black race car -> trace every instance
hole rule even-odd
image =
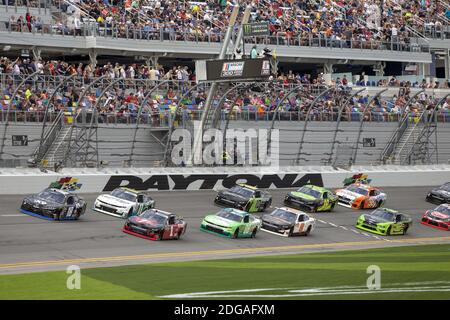
[[[81,215],[85,213],[87,204],[83,199],[76,195],[59,189],[52,188],[48,188],[37,194],[25,197],[20,208],[20,211],[26,214],[49,220],[77,220]]]
[[[249,212],[259,212],[263,211],[271,205],[272,201],[271,195],[267,192],[245,184],[238,184],[227,190],[219,191],[214,201],[217,204],[223,205],[227,207],[235,208]]]
[[[450,203],[450,182],[448,182],[438,187],[433,189],[427,194],[426,199],[428,202],[437,203]]]

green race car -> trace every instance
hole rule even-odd
[[[334,193],[329,190],[325,188],[312,185],[304,185],[296,191],[290,192],[285,196],[284,203],[286,206],[293,207],[301,209],[306,207],[310,212],[327,211],[331,211],[334,207],[337,202],[338,198]]]
[[[261,220],[250,214],[244,211],[232,208],[224,208],[215,214],[206,216],[202,222],[200,228],[203,231],[227,237],[236,238],[254,238],[261,227]]]
[[[359,217],[356,224],[357,228],[374,233],[381,235],[405,235],[407,231],[412,224],[412,219],[407,215],[399,212],[395,210],[380,207],[368,214],[364,214]]]

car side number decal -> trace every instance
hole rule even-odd
[[[74,209],[74,207],[68,207],[66,213],[66,217],[71,217],[73,213]]]

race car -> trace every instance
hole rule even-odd
[[[298,208],[307,208],[310,212],[327,211],[331,211],[334,207],[338,199],[331,191],[322,187],[311,185],[304,185],[296,191],[290,192],[285,196],[284,203],[286,206]]]
[[[385,193],[378,189],[367,184],[358,183],[354,183],[342,189],[337,190],[336,194],[338,197],[338,204],[345,207],[356,209],[364,209],[377,208],[381,206],[385,202],[387,197]]]
[[[82,198],[75,194],[62,190],[54,188],[48,188],[37,194],[25,197],[21,204],[20,211],[26,214],[49,220],[76,220],[85,213],[87,204]]]
[[[435,208],[436,209],[426,211],[421,220],[421,223],[425,225],[439,229],[444,230],[450,231],[450,204],[442,204]]]
[[[407,231],[412,224],[412,219],[407,215],[399,212],[395,210],[384,208],[378,208],[370,213],[363,214],[359,217],[356,224],[357,228],[377,234],[382,235],[405,235]]]
[[[236,238],[254,238],[261,227],[261,220],[246,212],[233,208],[224,208],[215,214],[206,216],[201,223],[200,230],[211,233],[227,237]]]
[[[433,189],[427,194],[426,199],[428,202],[437,203],[450,203],[450,182],[448,182],[438,187]]]
[[[280,208],[277,208],[270,213],[262,215],[262,223],[261,230],[283,236],[288,237],[298,235],[302,235],[306,236],[310,234],[313,230],[315,226],[315,219],[309,216],[305,213],[301,211],[291,208],[284,207]]]
[[[127,218],[134,215],[137,215],[150,208],[154,208],[156,202],[151,197],[144,193],[131,189],[123,187],[114,189],[110,194],[99,195],[95,201],[93,210],[116,217]]]
[[[128,218],[123,228],[123,232],[137,236],[145,239],[152,240],[180,239],[181,236],[186,232],[187,224],[182,218],[178,217],[174,214],[157,209],[151,208],[138,215],[132,216]]]
[[[238,184],[227,190],[219,191],[214,201],[217,204],[235,208],[246,211],[251,213],[255,212],[259,212],[263,211],[271,205],[272,201],[271,195],[267,192],[245,184]]]

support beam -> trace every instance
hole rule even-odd
[[[237,3],[233,8],[230,18],[228,28],[221,49],[218,59],[224,59],[226,55],[231,39],[234,30],[234,26],[237,20],[240,7]],[[214,97],[217,87],[217,82],[213,82],[208,93],[201,119],[201,128],[207,120],[210,109],[212,101]],[[194,143],[192,157],[193,155],[193,163],[196,164],[196,155],[201,151],[203,146],[202,142],[203,138],[199,136],[194,138]],[[198,134],[202,134],[202,130],[198,130]]]
[[[89,57],[90,63],[93,69],[97,66],[97,53],[95,49],[91,49],[89,52]]]

